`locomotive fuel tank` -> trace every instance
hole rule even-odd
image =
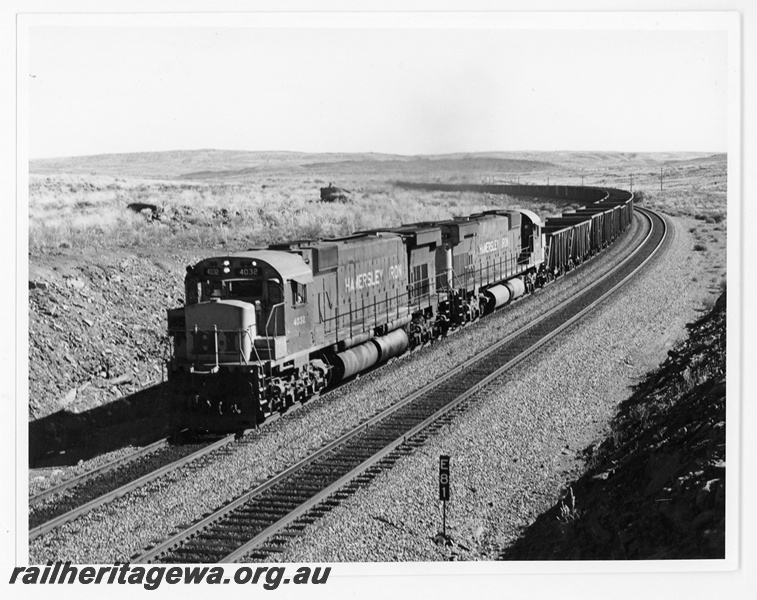
[[[483,293],[486,298],[487,300],[486,312],[490,312],[506,304],[510,301],[511,295],[509,288],[504,285],[497,285],[489,288]]]
[[[404,352],[409,347],[409,339],[404,329],[397,329],[384,336],[377,337],[366,343],[359,345],[337,354],[333,373],[331,379],[332,383],[340,381],[372,367]]]
[[[377,347],[379,352],[379,362],[384,362],[391,358],[400,354],[408,348],[409,344],[409,340],[406,332],[402,329],[398,329],[386,335],[374,339],[373,342]]]
[[[510,299],[511,301],[521,296],[525,293],[525,284],[523,280],[519,278],[514,278],[505,282],[505,286],[510,292]]]
[[[379,360],[379,350],[377,346],[369,341],[345,351],[337,354],[333,373],[331,379],[331,383],[335,383],[367,369],[375,365]]]

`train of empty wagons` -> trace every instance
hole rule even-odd
[[[496,190],[514,196],[562,198],[587,205],[544,220],[529,210],[493,210],[440,222],[426,222],[360,232],[341,238],[289,242],[207,258],[186,269],[184,306],[167,311],[170,355],[167,364],[169,386],[182,424],[195,428],[241,430],[258,424],[273,413],[281,412],[335,384],[447,333],[523,296],[577,266],[607,246],[630,225],[633,217],[633,194],[622,190],[563,186],[512,186]]]

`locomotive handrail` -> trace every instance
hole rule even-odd
[[[284,306],[285,302],[281,302],[273,305],[272,306],[270,311],[266,322],[265,329],[266,334],[268,334],[268,330],[272,319],[275,315],[278,309]],[[274,338],[277,332],[277,324],[274,319]]]
[[[254,338],[250,338],[252,339],[252,348],[258,363],[261,363],[262,361],[258,352],[258,350],[254,342]]]
[[[243,336],[249,337],[251,343],[251,347],[256,351],[254,342],[254,338],[250,331],[251,326],[246,329],[242,330],[238,330],[239,334],[239,354],[241,358],[240,364],[248,365],[249,363],[243,351],[243,343],[242,345]]]
[[[281,302],[272,306],[266,323],[265,330],[266,336],[265,336],[268,353],[269,361],[271,357],[270,337],[277,337],[278,330],[277,329],[277,321],[274,317],[273,328],[273,336],[269,336],[268,333],[271,320],[275,315],[277,310],[284,307],[285,302]]]

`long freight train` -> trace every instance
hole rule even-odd
[[[440,222],[426,222],[361,232],[343,238],[297,241],[208,258],[186,269],[184,306],[167,311],[171,354],[167,366],[169,383],[184,424],[197,428],[239,430],[254,426],[269,415],[312,397],[323,389],[422,344],[510,302],[570,270],[603,249],[630,225],[633,214],[633,194],[624,191],[566,186],[498,186],[511,195],[560,197],[590,202],[586,207],[543,221],[530,210],[493,210]]]

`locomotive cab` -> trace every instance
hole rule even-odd
[[[188,267],[185,284],[187,302],[184,307],[169,311],[169,333],[174,339],[174,365],[180,370],[201,371],[216,370],[221,366],[242,365],[276,359],[298,349],[298,329],[307,330],[311,320],[308,308],[307,286],[312,280],[310,269],[299,255],[268,251],[252,251],[219,258],[206,259],[193,267]]]
[[[519,208],[521,233],[521,259],[525,264],[538,267],[543,261],[543,231],[544,223],[537,214],[529,210]]]

